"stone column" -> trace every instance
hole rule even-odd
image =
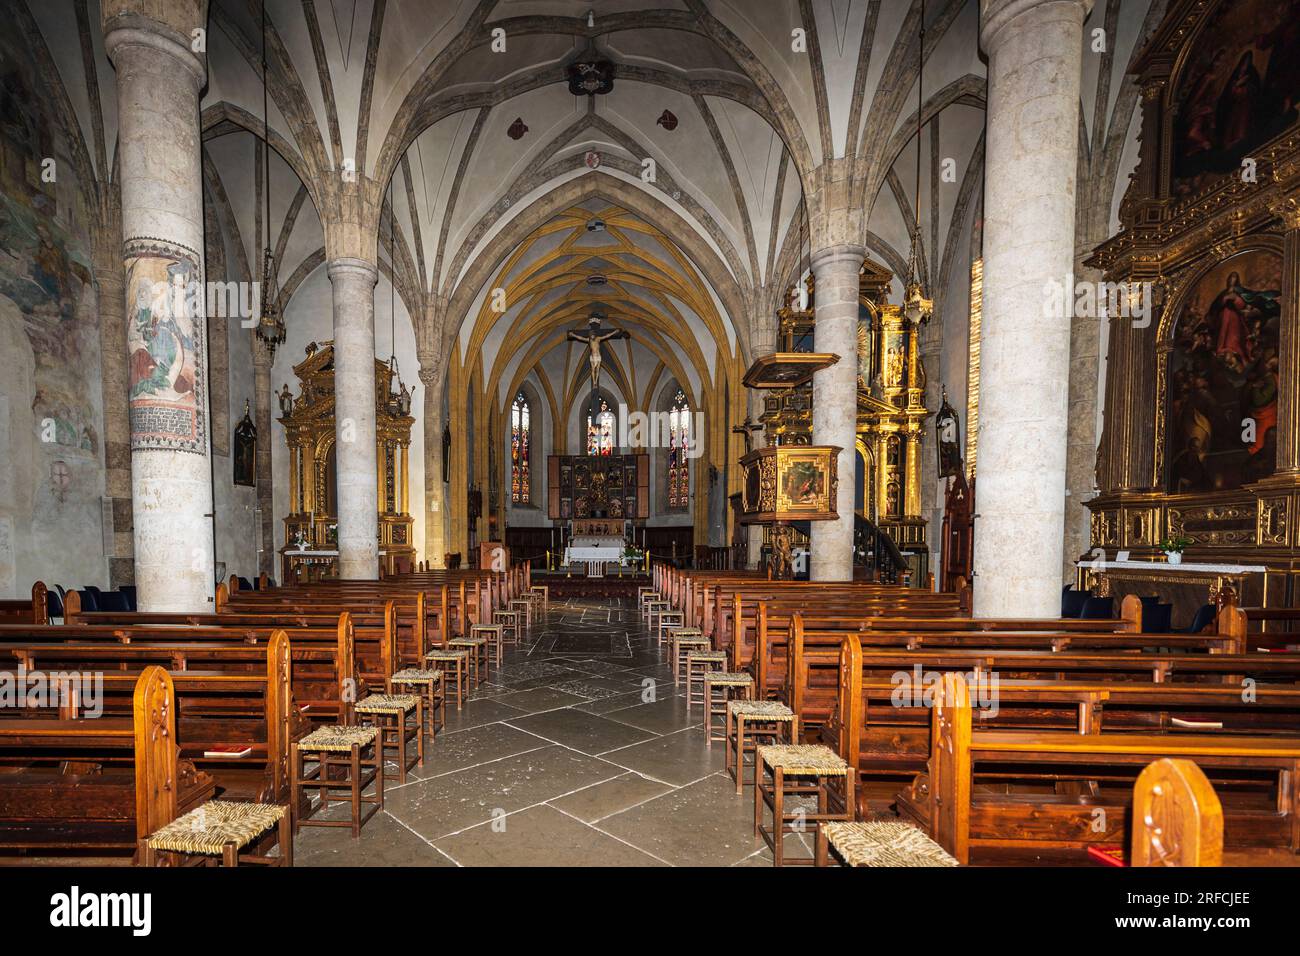
[[[135,583],[132,500],[131,442],[128,406],[128,369],[124,312],[125,301],[124,272],[122,259],[120,205],[116,187],[105,183],[100,226],[94,233],[94,269],[100,324],[100,342],[103,409],[104,416],[105,494],[111,500],[113,536],[112,550],[108,557],[109,586],[114,589]]]
[[[255,424],[257,431],[256,464],[256,495],[260,517],[261,550],[259,556],[258,571],[276,579],[272,453],[271,441],[272,429],[272,395],[271,372],[274,352],[254,336],[251,347],[254,361]]]
[[[202,291],[204,230],[200,162],[199,93],[205,82],[206,64],[191,49],[189,30],[204,25],[207,3],[149,4],[147,9],[169,19],[165,23],[111,0],[104,4],[105,49],[117,72],[120,172],[128,364],[135,578],[141,611],[200,611],[211,608],[214,588],[210,429],[207,401],[207,343]]]
[[[443,414],[444,377],[434,361],[425,356],[421,361],[419,376],[423,389],[425,516],[425,557],[431,567],[443,567],[446,548],[446,488],[443,472],[443,436],[446,423]]]
[[[1083,503],[1092,497],[1096,488],[1097,432],[1097,409],[1101,396],[1098,389],[1102,319],[1097,311],[1086,311],[1072,318],[1068,390],[1066,478],[1063,522],[1064,532],[1061,571],[1063,579],[1073,578],[1075,561],[1089,551],[1090,531],[1090,513]],[[1082,264],[1087,252],[1080,251],[1076,259],[1076,282],[1098,283],[1104,279],[1102,272]]]
[[[374,339],[374,291],[378,276],[377,266],[362,259],[341,257],[330,260],[327,271],[332,284],[334,337],[339,573],[343,579],[378,579],[378,520],[376,394]]]
[[[974,613],[982,617],[1053,617],[1059,615],[1063,544],[1071,308],[1049,304],[1048,289],[1064,287],[1073,264],[1082,24],[1092,0],[982,0],[981,43],[989,59],[986,155],[979,459],[974,566]]]
[[[813,444],[839,446],[838,465],[837,520],[813,522],[810,548],[811,578],[818,581],[849,581],[853,574],[854,464],[857,412],[857,330],[859,306],[859,273],[865,258],[864,246],[843,244],[821,248],[812,255],[815,301],[815,347],[818,352],[839,354],[839,362],[815,374],[813,382]]]

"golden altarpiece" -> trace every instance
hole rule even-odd
[[[300,385],[300,395],[292,398],[287,384],[278,396],[289,454],[289,514],[284,518],[285,546],[280,550],[284,581],[329,578],[337,573],[336,426],[334,395],[334,355],[332,342],[307,345],[305,359],[293,368]],[[377,486],[380,568],[387,574],[414,563],[413,519],[409,512],[409,454],[414,418],[409,415],[411,396],[388,363],[375,361],[376,398]]]
[[[920,354],[920,335],[898,306],[886,302],[892,272],[867,259],[859,275],[858,375],[856,449],[862,467],[861,514],[889,534],[899,548],[922,558],[916,579],[924,581],[927,564],[926,522],[921,513],[921,433],[929,412],[924,405],[925,373]],[[778,354],[758,360],[746,375],[746,385],[766,388],[761,422],[769,446],[812,444],[812,370],[830,364],[831,357],[815,353],[815,281],[809,275],[806,303],[796,288],[791,288],[779,313]],[[855,481],[855,475],[839,475],[839,480]]]
[[[1123,582],[1128,591],[1161,592],[1187,581],[1211,588],[1231,582],[1248,604],[1296,604],[1300,500],[1300,329],[1297,311],[1300,274],[1300,70],[1300,36],[1293,2],[1177,0],[1134,63],[1141,95],[1140,158],[1120,207],[1121,230],[1086,262],[1123,293],[1110,313],[1104,426],[1097,457],[1097,496],[1089,501],[1092,557],[1114,559],[1118,551],[1155,565]],[[1251,566],[1260,570],[1234,575],[1203,574],[1199,581],[1164,563],[1162,543],[1176,539],[1187,548],[1182,564]],[[1079,582],[1103,593],[1118,593],[1111,576],[1082,567]]]

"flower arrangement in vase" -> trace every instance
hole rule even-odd
[[[1178,536],[1162,540],[1160,547],[1165,554],[1167,563],[1175,566],[1181,564],[1183,551],[1193,543],[1191,539],[1183,536]]]

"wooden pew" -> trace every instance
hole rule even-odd
[[[0,624],[10,623],[19,624],[48,624],[48,599],[46,585],[38,580],[32,587],[31,598],[27,600],[0,600]]]
[[[1162,758],[1145,767],[1134,785],[1132,834],[1128,865],[1136,867],[1168,866],[1185,867],[1216,867],[1222,864],[1223,832],[1223,813],[1220,801],[1207,777],[1194,762],[1184,759]]]
[[[285,802],[288,792],[288,757],[290,740],[305,727],[291,696],[290,642],[283,631],[277,631],[260,651],[262,671],[175,671],[170,674],[176,699],[177,739],[182,755],[200,769],[209,772],[225,795],[262,802]],[[143,669],[137,666],[127,670],[46,670],[3,673],[0,678],[28,684],[37,679],[45,695],[39,706],[22,706],[4,712],[3,722],[44,717],[87,719],[87,694],[75,692],[93,681],[99,719],[131,716],[131,695]],[[225,747],[249,748],[249,755],[237,758],[208,758],[204,753]]]
[[[975,723],[982,728],[1086,733],[1123,732],[1183,734],[1217,724],[1224,735],[1284,734],[1300,740],[1300,686],[1262,684],[1245,700],[1239,686],[1181,682],[1159,683],[1110,680],[1103,675],[1087,679],[999,680],[993,688],[994,700],[975,699]],[[905,672],[890,679],[864,676],[863,649],[856,635],[846,635],[841,642],[836,703],[820,733],[821,742],[835,749],[858,772],[862,781],[923,772],[930,758],[931,714],[940,672],[922,675]],[[860,809],[866,813],[865,788],[858,788],[863,800]]]
[[[175,701],[171,679],[162,668],[149,667],[139,676],[133,693],[132,717],[91,720],[48,718],[0,721],[0,758],[10,764],[0,778],[0,848],[12,853],[130,855],[139,839],[210,798],[215,786],[211,778],[180,757],[174,737],[165,732]]]
[[[1239,792],[1237,801],[1223,807],[1225,844],[1246,847],[1285,847],[1300,853],[1300,792],[1296,787],[1300,766],[1300,740],[1292,738],[1200,735],[1089,734],[972,729],[972,713],[965,679],[952,673],[943,676],[932,720],[930,771],[898,797],[898,809],[965,864],[973,848],[995,850],[1081,848],[1089,844],[1122,842],[1130,827],[1131,805],[1127,790],[1119,794],[1113,789],[1139,768],[1161,757],[1184,758],[1240,787],[1246,782],[1270,784],[1267,802],[1254,798],[1256,791]],[[1045,792],[1033,789],[1033,781],[1058,781],[1069,778],[1101,780],[1104,787],[1097,794]],[[981,768],[992,768],[1001,782],[996,790],[975,783]]]
[[[0,666],[7,662],[31,671],[64,669],[92,670],[113,667],[123,670],[157,664],[173,670],[265,671],[267,644],[278,630],[289,639],[292,695],[300,718],[316,723],[338,720],[343,693],[356,694],[362,686],[356,677],[356,633],[349,614],[343,613],[332,628],[242,628],[231,630],[165,625],[145,627],[65,627],[43,628],[0,627]],[[382,671],[381,656],[386,633],[383,627],[363,629],[364,669],[373,673]]]

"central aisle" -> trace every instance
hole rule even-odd
[[[634,600],[553,601],[546,621],[538,620],[522,645],[507,645],[505,662],[458,712],[449,705],[446,725],[406,785],[388,784],[384,810],[368,823],[356,841],[343,829],[305,827],[295,842],[296,865],[559,865],[771,865],[770,853],[752,833],[752,788],[738,796],[724,768],[722,744],[706,747],[700,707],[687,714],[684,687],[675,688],[666,657],[641,624]]]

